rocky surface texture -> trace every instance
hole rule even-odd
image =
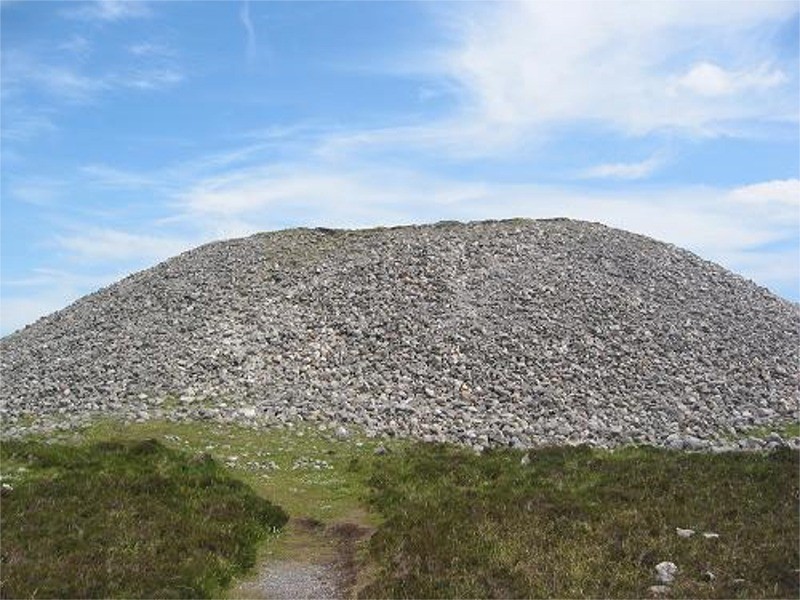
[[[372,433],[455,441],[476,447],[584,442],[602,447],[637,442],[696,449],[729,447],[726,438],[749,428],[790,422],[798,418],[800,309],[758,286],[679,248],[598,224],[561,220],[459,223],[357,231],[295,229],[205,245],[120,281],[0,341],[3,427],[6,436],[39,427],[70,427],[98,414],[137,419],[158,417],[234,420],[252,424],[306,421],[328,425],[355,424]],[[776,435],[771,441],[750,439],[744,446],[783,443]]]

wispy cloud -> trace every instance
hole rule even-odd
[[[56,200],[60,198],[64,190],[65,182],[50,179],[38,178],[34,178],[8,184],[8,192],[11,198],[17,201],[37,206],[51,206]]]
[[[283,164],[264,168],[239,169],[223,176],[199,180],[178,195],[178,208],[187,220],[207,229],[223,221],[246,222],[258,229],[325,224],[346,227],[436,220],[443,218],[470,219],[502,218],[518,216],[539,217],[563,216],[602,222],[684,245],[706,256],[729,255],[796,236],[798,216],[796,200],[789,211],[781,207],[797,194],[797,180],[764,182],[730,189],[707,187],[673,186],[632,191],[624,188],[606,190],[526,184],[509,185],[488,181],[468,183],[408,171],[349,164],[338,169],[316,165]]]
[[[112,189],[141,189],[151,187],[158,184],[159,178],[123,170],[100,164],[92,164],[84,166],[79,171],[86,176],[86,181],[91,184]]]
[[[683,246],[781,291],[797,287],[800,186],[797,179],[758,181],[743,186],[625,185],[652,176],[674,156],[614,152],[576,173],[569,185],[543,185],[532,179],[509,185],[502,172],[482,168],[483,180],[461,159],[513,157],[513,168],[534,163],[527,151],[571,128],[626,139],[652,136],[657,140],[744,134],[758,130],[766,123],[797,124],[797,57],[781,56],[771,45],[775,29],[798,14],[794,3],[570,3],[570,11],[555,3],[437,3],[432,9],[445,29],[446,47],[409,57],[405,75],[419,75],[425,90],[447,90],[432,110],[369,129],[346,123],[288,122],[242,137],[233,132],[225,139],[242,145],[145,171],[134,163],[96,162],[92,158],[69,174],[87,199],[49,239],[53,264],[80,271],[131,272],[208,240],[294,226],[361,227],[455,219],[564,216],[605,223]],[[76,60],[74,55],[53,60],[4,52],[4,94],[31,91],[70,102],[96,102],[112,91],[132,93],[171,88],[185,79],[178,52],[148,36],[142,42],[121,41],[123,65]],[[94,282],[52,277],[44,270],[16,280],[18,291],[3,308],[4,317],[31,307],[58,307]],[[68,6],[74,17],[105,23],[146,16],[151,11],[145,4],[94,3]],[[44,205],[62,191],[34,178],[8,187],[12,198]],[[258,41],[248,0],[238,10],[248,63],[265,53],[265,40]],[[50,112],[32,113],[27,127],[2,132],[5,139],[51,131]],[[117,206],[99,218],[85,216],[111,198],[134,196],[139,189],[148,201]]]
[[[95,0],[90,2],[82,2],[78,6],[69,8],[62,11],[62,15],[68,18],[83,20],[105,22],[113,22],[136,18],[150,17],[152,13],[147,2],[140,0]]]
[[[3,55],[4,81],[4,91],[12,98],[33,89],[68,102],[83,103],[96,98],[100,93],[109,89],[109,82],[105,78],[85,74],[76,66],[65,64],[49,64],[27,54],[16,52],[12,52]]]
[[[31,275],[20,279],[3,279],[3,285],[14,288],[31,288],[56,285],[69,287],[73,287],[87,285],[94,285],[101,281],[105,281],[112,282],[114,277],[119,278],[120,274],[104,276],[99,277],[95,275],[80,274],[57,269],[41,268],[36,268],[32,270]]]
[[[142,69],[132,69],[120,75],[114,76],[111,79],[117,86],[122,87],[132,88],[145,91],[152,90],[160,90],[172,87],[184,81],[185,77],[181,71],[171,68],[146,68]]]
[[[32,90],[45,93],[53,99],[71,103],[90,103],[99,99],[103,94],[116,89],[135,89],[143,91],[156,91],[172,87],[184,81],[185,75],[174,61],[143,62],[139,64],[125,65],[114,70],[109,70],[99,73],[92,73],[82,65],[63,63],[53,64],[30,54],[19,52],[11,52],[3,54],[3,66],[4,76],[3,87],[4,95],[13,100]]]
[[[713,63],[703,61],[692,66],[686,74],[677,79],[676,87],[671,88],[670,92],[675,95],[682,88],[697,95],[707,97],[716,97],[742,93],[743,92],[768,90],[788,82],[789,78],[782,70],[773,68],[766,63],[746,70],[736,71],[727,70]]]
[[[634,180],[646,178],[652,174],[664,164],[664,159],[660,156],[653,156],[640,162],[629,162],[607,163],[594,166],[581,171],[577,176],[582,179],[605,179]]]
[[[0,129],[0,134],[5,141],[26,142],[43,135],[55,133],[58,129],[48,113],[11,105],[4,103],[2,125]],[[8,150],[7,146],[4,151]]]
[[[256,49],[256,35],[250,13],[250,4],[249,0],[243,0],[239,16],[241,22],[245,30],[246,36],[246,55],[249,64],[255,59]]]
[[[138,57],[165,57],[170,58],[175,57],[176,51],[168,45],[152,42],[143,41],[138,43],[132,44],[127,47],[127,51],[132,55]]]
[[[772,126],[775,122],[798,123],[797,56],[781,56],[772,44],[774,30],[797,16],[797,4],[785,2],[725,2],[650,3],[624,2],[571,2],[569,11],[555,2],[515,2],[438,5],[435,10],[451,41],[448,47],[406,58],[406,64],[391,67],[404,76],[410,72],[447,82],[455,106],[439,120],[343,134],[329,139],[319,152],[329,156],[371,148],[410,148],[463,158],[517,150],[521,144],[542,138],[558,127],[590,125],[634,137],[666,132],[691,137],[758,135],[759,126]]]
[[[105,264],[128,261],[135,261],[139,264],[164,260],[192,247],[197,243],[197,239],[184,239],[171,235],[157,235],[136,233],[112,228],[93,228],[65,235],[60,235],[55,238],[55,243],[60,249],[69,253],[71,259],[80,261],[86,264]]]
[[[569,121],[594,120],[636,135],[668,127],[694,132],[722,132],[726,121],[741,119],[772,119],[775,114],[795,113],[796,88],[790,86],[768,98],[755,98],[748,92],[782,86],[788,82],[779,69],[751,60],[767,51],[763,30],[797,16],[797,7],[791,3],[726,3],[700,2],[683,4],[626,2],[605,3],[572,3],[569,12],[556,3],[510,3],[479,5],[456,26],[459,41],[443,59],[443,69],[461,84],[468,101],[490,122],[517,126]],[[670,86],[676,74],[687,69],[680,63],[711,53],[724,53],[725,63],[738,66],[733,70],[724,64],[693,63],[683,81],[691,86],[683,91]],[[698,89],[725,96],[725,101],[712,104],[697,96]],[[718,80],[712,85],[698,81],[707,74]],[[736,37],[735,48],[726,41]]]
[[[800,211],[800,179],[787,179],[785,180],[774,180],[745,186],[735,189],[731,194],[732,200],[757,207],[789,206]]]

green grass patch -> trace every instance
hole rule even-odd
[[[674,561],[680,570],[669,597],[719,598],[798,597],[798,548],[798,453],[783,450],[768,454],[688,454],[661,450],[630,448],[611,453],[581,448],[553,448],[530,452],[530,463],[521,465],[519,452],[497,451],[480,456],[448,446],[416,446],[392,457],[377,457],[371,480],[371,504],[385,519],[370,543],[370,559],[377,565],[372,582],[361,591],[362,597],[425,598],[452,597],[646,597],[650,586],[656,584],[654,566],[661,561]],[[675,533],[677,527],[697,530],[694,536],[685,540]],[[705,539],[703,532],[719,533],[718,539]]]
[[[770,433],[776,433],[785,439],[796,437],[800,437],[800,422],[792,422],[779,425],[775,425],[756,427],[748,430],[740,434],[737,438],[744,438],[748,437],[763,438],[767,437]]]
[[[4,481],[14,488],[3,492],[1,520],[2,534],[0,595],[10,598],[39,597],[214,597],[233,579],[254,564],[258,542],[284,525],[288,517],[283,510],[253,492],[246,484],[230,476],[209,454],[193,455],[165,447],[156,440],[110,441],[86,444],[49,444],[33,440],[2,443]]]
[[[310,517],[325,522],[350,518],[369,519],[365,513],[363,499],[367,492],[365,469],[370,468],[370,464],[358,461],[372,456],[375,448],[382,444],[391,449],[398,449],[408,446],[408,441],[370,439],[353,429],[345,439],[340,439],[330,430],[309,426],[297,426],[282,428],[256,429],[234,425],[205,422],[181,422],[153,421],[124,425],[114,421],[99,422],[72,437],[73,441],[100,441],[112,439],[135,440],[154,438],[169,447],[193,453],[204,452],[210,454],[232,474],[248,484],[262,496],[269,498],[281,506],[292,516]]]
[[[15,490],[3,498],[3,595],[154,596],[219,596],[232,576],[254,563],[279,558],[299,560],[332,552],[331,541],[295,526],[265,537],[263,525],[242,561],[220,551],[232,526],[230,516],[214,531],[195,518],[192,525],[206,532],[204,556],[217,558],[192,562],[193,584],[170,583],[158,589],[109,591],[85,588],[74,593],[69,577],[78,572],[88,586],[101,576],[73,565],[59,573],[37,575],[37,590],[11,594],[10,583],[15,561],[28,555],[7,545],[7,531],[25,522],[8,512],[8,501],[28,488],[25,510],[62,511],[62,503],[73,516],[42,516],[43,522],[62,522],[62,529],[51,529],[37,552],[39,562],[66,565],[72,548],[83,544],[92,527],[74,526],[81,509],[129,532],[141,513],[117,515],[113,502],[91,511],[79,501],[60,502],[53,482],[68,477],[74,489],[92,479],[106,482],[105,488],[124,488],[111,477],[155,478],[140,499],[171,523],[176,514],[204,514],[180,507],[218,497],[187,485],[188,496],[173,506],[162,495],[176,496],[169,483],[184,473],[227,482],[217,490],[250,490],[281,505],[291,517],[316,519],[324,525],[346,521],[377,528],[362,556],[358,595],[371,597],[645,597],[656,582],[654,566],[661,561],[674,561],[680,570],[668,597],[799,597],[798,453],[785,450],[772,453],[691,454],[646,448],[626,448],[611,452],[578,447],[531,450],[527,464],[521,464],[522,451],[495,451],[479,455],[457,447],[365,438],[354,430],[343,440],[324,428],[304,426],[260,430],[208,422],[123,424],[107,421],[78,432],[56,433],[51,439],[3,445],[2,476]],[[152,554],[137,552],[153,547],[159,563],[178,563],[163,559],[163,530],[146,524],[140,538],[128,538],[94,560],[100,572],[110,563],[130,571],[132,580],[153,580]],[[157,440],[155,453],[131,454],[145,439]],[[698,532],[687,540],[676,535],[677,526]],[[377,457],[373,452],[380,443],[390,451]],[[116,533],[95,528],[112,541]],[[703,532],[719,533],[718,539],[705,539]],[[169,533],[170,543],[187,538]],[[101,545],[84,544],[95,553]],[[117,498],[117,491],[99,497]]]

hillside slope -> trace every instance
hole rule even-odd
[[[701,447],[735,430],[797,418],[800,313],[796,307],[746,280],[674,246],[597,224],[561,220],[458,223],[358,231],[289,230],[205,245],[120,281],[0,341],[3,424],[7,430],[33,419],[74,422],[95,413],[148,417],[161,415],[273,422],[300,418],[328,423],[356,423],[374,432],[465,442],[475,446],[580,442],[609,445],[633,441]]]

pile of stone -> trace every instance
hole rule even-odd
[[[371,433],[458,442],[476,447],[584,443],[600,446],[643,443],[698,450],[733,447],[732,439],[753,428],[776,429],[798,419],[800,309],[746,280],[677,247],[597,224],[562,220],[455,223],[355,231],[294,229],[205,245],[123,280],[0,340],[2,424],[6,436],[39,428],[72,427],[100,415],[134,419],[211,419],[260,425],[303,422],[360,427]],[[787,443],[777,434],[741,440],[735,446],[759,449]]]

